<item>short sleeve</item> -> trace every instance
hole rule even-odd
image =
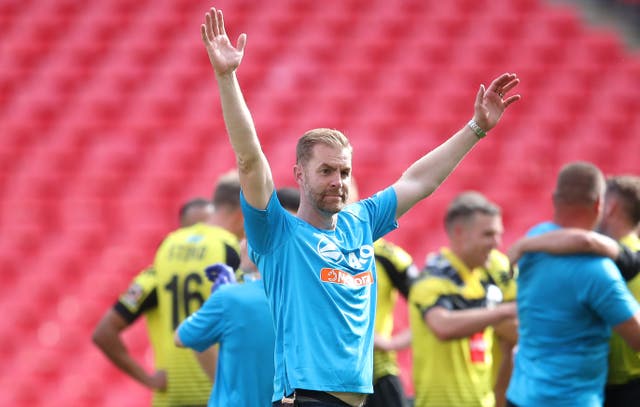
[[[395,217],[397,209],[397,197],[393,187],[389,187],[381,191],[366,199],[359,201],[362,208],[368,212],[371,223],[372,232],[374,241],[385,235],[398,227]]]
[[[442,288],[445,281],[439,278],[431,277],[427,277],[418,281],[411,287],[409,295],[409,305],[415,307],[420,311],[423,316],[432,308],[438,306],[451,310],[455,309],[455,305],[450,300],[450,296],[444,295]]]
[[[592,260],[587,268],[591,269],[584,272],[581,277],[583,280],[583,288],[580,299],[585,305],[591,307],[605,321],[612,327],[631,318],[639,308],[638,304],[628,290],[618,270],[614,264],[610,259],[601,258]]]
[[[130,324],[141,315],[148,311],[157,307],[157,291],[156,293],[157,284],[156,273],[154,267],[149,267],[137,275],[130,284],[126,292],[122,293],[113,308]]]
[[[504,302],[505,301],[513,301],[516,299],[517,291],[517,285],[515,280],[510,273],[510,263],[507,256],[494,249],[490,255],[489,262],[489,266],[487,270],[492,279],[502,292]]]
[[[225,330],[225,307],[229,302],[227,293],[233,285],[228,286],[223,286],[208,298],[199,310],[192,314],[180,324],[177,331],[180,339],[185,346],[201,352],[207,349],[212,345],[220,341]]]
[[[618,267],[625,281],[629,281],[636,277],[640,272],[640,252],[631,250],[631,249],[623,245],[620,246],[621,250],[618,257],[615,261],[616,266]]]
[[[289,225],[288,216],[294,218],[281,205],[274,190],[265,209],[261,210],[250,205],[246,200],[243,193],[241,193],[240,199],[244,220],[245,232],[250,251],[260,254],[265,254],[271,252],[274,248],[276,243],[283,242],[287,236]]]
[[[419,275],[419,271],[415,265],[411,256],[406,251],[399,247],[383,240],[379,240],[374,244],[376,261],[383,267],[392,284],[401,294],[404,298],[408,298],[409,290],[411,285]]]

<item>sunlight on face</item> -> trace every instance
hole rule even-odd
[[[504,231],[501,216],[476,213],[473,217],[462,225],[462,232],[459,237],[461,246],[465,252],[461,254],[469,267],[476,267],[485,265],[488,260],[490,252],[500,246],[502,237]]]
[[[304,193],[310,204],[320,211],[329,214],[338,213],[347,203],[351,178],[351,153],[347,148],[342,149],[322,144],[314,146],[313,155],[309,161],[304,165],[302,182]]]

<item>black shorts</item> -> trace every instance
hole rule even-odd
[[[633,406],[638,404],[640,400],[640,377],[639,379],[635,379],[627,383],[620,385],[608,385],[605,389],[605,396],[604,407],[610,407]]]
[[[374,393],[369,396],[365,404],[366,407],[387,407],[391,406],[398,407],[407,407],[408,403],[404,391],[402,384],[398,376],[390,375],[380,377],[374,386]]]
[[[272,403],[272,407],[286,407],[290,406],[299,407],[352,407],[338,398],[326,392],[309,390],[296,389],[295,394],[295,398],[291,395],[287,398],[294,398],[293,404],[284,404],[280,401]]]

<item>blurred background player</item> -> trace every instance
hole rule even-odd
[[[407,329],[392,337],[394,325],[394,314],[399,294],[408,300],[409,290],[411,285],[418,275],[418,270],[413,261],[412,257],[402,248],[384,239],[378,239],[374,244],[374,253],[376,262],[377,292],[376,312],[374,330],[374,392],[367,397],[366,407],[396,406],[401,407],[408,406],[407,399],[400,377],[400,368],[398,364],[396,350],[409,347],[411,339],[411,331]]]
[[[188,201],[182,205],[179,211],[179,223],[180,227],[186,227],[198,223],[209,223],[214,213],[214,207],[211,201],[201,197],[197,197]]]
[[[487,407],[496,405],[493,353],[494,331],[508,344],[501,374],[508,376],[510,372],[510,351],[516,340],[516,328],[515,283],[509,276],[510,267],[507,257],[496,250],[500,244],[503,231],[500,209],[478,192],[467,192],[459,195],[451,202],[446,213],[445,226],[449,241],[449,248],[443,248],[427,260],[424,272],[410,290],[409,303],[413,358],[413,377],[416,395],[415,407],[440,406],[460,407],[465,406],[478,406]]]
[[[614,259],[635,299],[640,301],[640,238],[636,233],[636,228],[640,221],[640,177],[628,175],[611,177],[607,181],[602,218],[597,228],[603,235],[594,232],[577,229],[553,231],[536,236],[524,238],[515,243],[510,251],[510,259],[517,260],[523,252],[546,252],[558,254],[564,254],[584,252],[594,252]],[[620,407],[632,405],[640,399],[640,359],[637,353],[614,331],[610,341],[607,385],[605,389],[605,407]]]
[[[514,369],[507,393],[510,406],[546,405],[550,407],[571,405],[596,406],[602,405],[606,379],[611,329],[617,332],[635,351],[640,350],[640,308],[626,287],[618,270],[610,259],[588,255],[559,255],[537,252],[525,254],[518,264],[518,314],[520,321],[518,350],[515,357]],[[527,235],[534,236],[565,228],[574,228],[591,231],[602,217],[605,180],[600,169],[588,162],[575,161],[563,166],[557,178],[552,198],[554,210],[553,221],[536,225]]]
[[[246,242],[243,238],[242,250],[242,284],[234,284],[233,269],[223,264],[214,264],[215,274],[207,274],[216,288],[201,308],[180,324],[174,338],[177,346],[185,346],[198,351],[206,350],[214,344],[219,344],[219,353],[214,377],[211,378],[214,384],[208,406],[270,406],[273,389],[274,365],[274,345],[275,337],[273,323],[262,280],[256,267],[248,258],[246,251]],[[277,196],[284,208],[295,216],[299,205],[299,193],[297,189],[289,188],[277,189]],[[210,371],[209,367],[203,366],[205,370]]]
[[[211,387],[210,380],[200,367],[192,352],[176,348],[173,342],[173,333],[181,321],[201,306],[209,295],[211,286],[204,273],[204,268],[211,263],[222,262],[235,269],[240,265],[238,239],[243,237],[243,218],[239,206],[240,187],[237,172],[229,172],[218,179],[213,197],[214,213],[196,208],[208,208],[201,204],[183,206],[183,222],[198,222],[178,229],[167,236],[158,249],[152,266],[136,276],[126,292],[121,295],[115,305],[107,311],[94,330],[93,341],[104,354],[121,370],[153,391],[153,406],[206,405]],[[141,316],[145,314],[150,342],[154,352],[155,372],[150,374],[136,361],[131,357],[121,337],[122,332]],[[195,212],[201,213],[202,218],[192,217]],[[215,354],[212,348],[209,357],[213,360]]]

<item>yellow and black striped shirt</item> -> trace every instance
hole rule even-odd
[[[374,244],[374,251],[376,262],[377,286],[377,301],[375,323],[374,329],[376,334],[387,338],[391,337],[394,326],[394,311],[399,293],[407,299],[411,283],[418,277],[418,270],[414,264],[411,256],[403,249],[383,239],[379,239]],[[389,375],[399,376],[399,370],[396,352],[374,350],[374,384],[379,378]]]
[[[192,351],[175,347],[173,339],[174,331],[184,319],[199,308],[210,294],[211,285],[204,272],[206,266],[219,262],[225,263],[235,269],[239,266],[239,244],[236,236],[224,229],[202,223],[179,229],[169,234],[162,243],[157,251],[153,265],[135,277],[127,292],[121,295],[114,308],[130,323],[141,315],[145,314],[151,344],[154,352],[155,368],[167,371],[168,388],[166,392],[155,392],[153,398],[153,406],[187,406],[206,405],[211,391],[211,383],[200,367]]]
[[[634,351],[626,342],[622,337],[613,331],[610,341],[609,366],[607,384],[624,384],[632,380],[640,378],[640,354]],[[631,261],[627,261],[625,266],[621,265],[616,262],[626,279],[632,275],[636,275],[627,280],[627,286],[636,300],[640,302],[640,277],[637,265],[631,265]],[[619,242],[629,249],[626,253],[632,252],[637,259],[640,249],[640,238],[634,232],[622,238]],[[634,269],[627,271],[629,267]]]
[[[491,326],[469,337],[445,341],[439,340],[424,321],[424,316],[432,307],[439,306],[452,310],[462,310],[487,306],[487,291],[490,286],[495,286],[501,291],[504,300],[514,299],[516,294],[515,281],[509,277],[509,260],[501,253],[495,250],[491,252],[488,267],[469,270],[449,249],[444,249],[428,260],[425,271],[411,289],[409,299],[409,309],[412,334],[413,366],[413,379],[416,396],[415,407],[429,406],[490,407],[496,405],[493,390],[493,352],[494,332]]]

